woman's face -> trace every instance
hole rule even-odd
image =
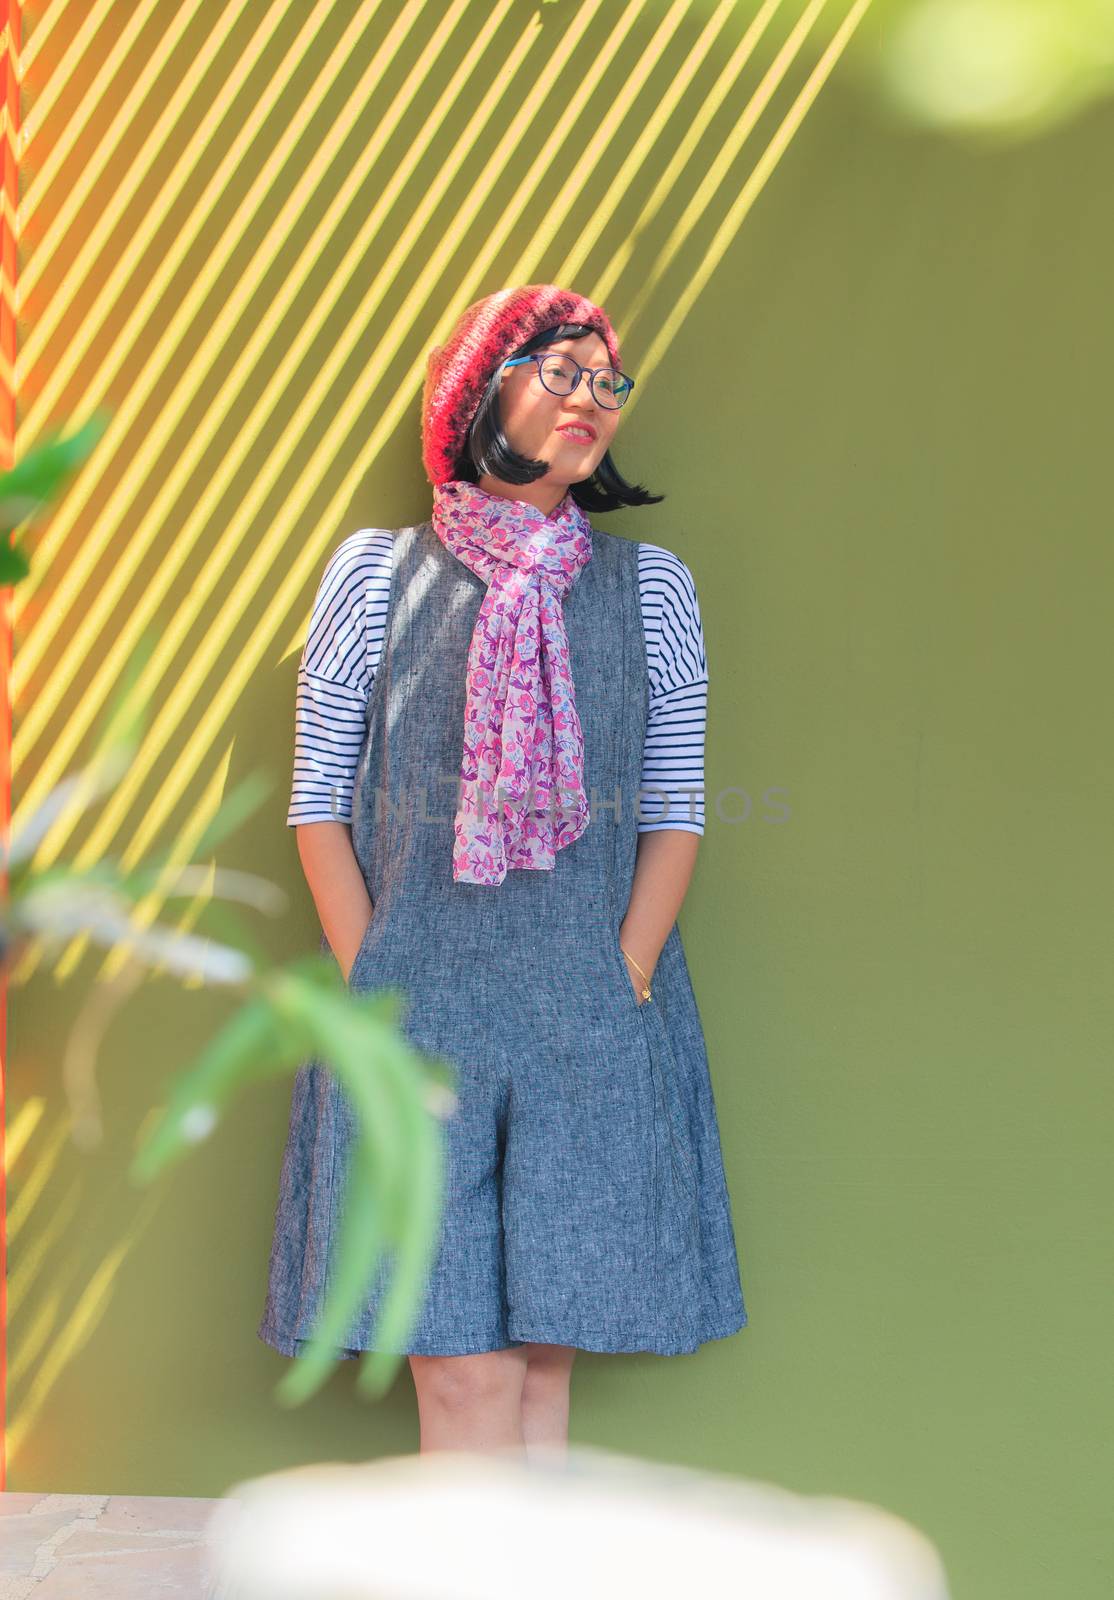
[[[557,492],[554,503],[562,497],[569,484],[589,479],[611,443],[620,419],[620,409],[596,405],[585,375],[571,395],[552,395],[541,383],[537,363],[531,362],[503,370],[498,400],[505,433],[512,447],[524,456],[550,463],[549,471],[533,485],[508,486],[517,497],[526,498],[524,491],[545,486]],[[537,352],[539,356],[550,351],[568,353],[584,367],[595,368],[611,365],[607,347],[600,334],[592,333],[577,339],[561,339]],[[565,424],[578,424],[590,428],[592,437],[578,438],[561,431]]]

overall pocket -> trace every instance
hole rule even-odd
[[[652,1004],[652,1001],[640,1000],[634,989],[631,970],[626,958],[623,954],[617,940],[614,946],[614,958],[619,970],[623,987],[630,1004],[636,1011],[640,1011],[646,1006]]]
[[[626,960],[616,939],[614,955],[628,1003],[638,1016],[654,1083],[656,1096],[668,1129],[675,1168],[682,1183],[693,1196],[697,1192],[696,1177],[690,1151],[690,1134],[678,1085],[678,1067],[665,1021],[653,997],[640,1001],[634,990]]]
[[[346,979],[347,985],[351,989],[354,979],[358,976],[361,965],[373,941],[373,937],[377,940],[379,936],[381,918],[379,914],[379,902],[376,902]]]

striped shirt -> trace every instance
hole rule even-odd
[[[388,530],[362,529],[348,536],[329,557],[319,585],[297,676],[294,771],[287,825],[292,827],[318,821],[351,822],[354,778],[365,731],[365,708],[382,650],[391,579],[392,535]],[[652,543],[638,543],[637,569],[649,684],[649,703],[637,821],[638,833],[670,828],[704,834],[704,755],[708,674],[704,638],[695,584],[688,566],[673,552]]]

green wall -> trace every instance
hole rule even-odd
[[[574,1440],[875,1502],[909,1518],[938,1543],[958,1597],[1105,1596],[1109,1332],[1110,807],[1112,776],[1106,709],[1111,578],[1108,502],[1111,212],[1106,196],[1114,109],[1094,111],[1039,140],[994,151],[903,128],[837,68],[620,431],[614,453],[626,472],[668,498],[601,524],[675,548],[695,571],[711,667],[707,830],[681,923],[708,1039],[750,1325],[688,1358],[577,1356],[571,1432]],[[160,980],[148,983],[111,1024],[99,1075],[109,1142],[91,1154],[64,1144],[11,1251],[11,1271],[41,1248],[45,1267],[11,1318],[10,1349],[35,1350],[9,1378],[10,1426],[67,1327],[88,1312],[90,1325],[44,1388],[8,1476],[11,1490],[217,1496],[237,1479],[311,1459],[356,1459],[417,1449],[419,1423],[408,1369],[382,1403],[361,1402],[350,1362],[307,1407],[287,1412],[272,1397],[285,1361],[256,1340],[291,1085],[280,1081],[245,1094],[210,1141],[147,1196],[128,1188],[124,1171],[142,1117],[226,1013],[221,999]],[[316,947],[318,925],[286,819],[297,649],[315,578],[219,740],[230,783],[261,766],[276,778],[274,797],[218,859],[272,876],[291,892],[289,916],[263,930],[277,959]],[[64,985],[44,973],[15,995],[9,1018],[9,1127],[31,1096],[46,1095],[52,1127],[65,1125],[59,1053],[95,963]],[[301,530],[326,553],[356,526],[403,524],[428,514],[415,406],[340,518]],[[711,223],[688,243],[623,352],[632,372],[711,238]],[[718,820],[713,796],[732,787],[751,797],[745,821]],[[574,284],[589,295],[611,252],[607,233]],[[637,272],[608,302],[621,336]],[[639,244],[652,262],[669,226],[661,219]],[[25,1160],[10,1179],[13,1205],[34,1165]],[[557,272],[556,249],[532,276]],[[502,262],[477,293],[504,282]]]

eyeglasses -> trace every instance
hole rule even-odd
[[[633,388],[635,380],[618,369],[609,366],[596,369],[584,368],[568,354],[533,354],[509,359],[502,364],[507,368],[533,362],[538,364],[538,375],[544,387],[555,395],[568,396],[576,390],[583,376],[587,374],[592,397],[600,406],[616,410],[624,404]]]

